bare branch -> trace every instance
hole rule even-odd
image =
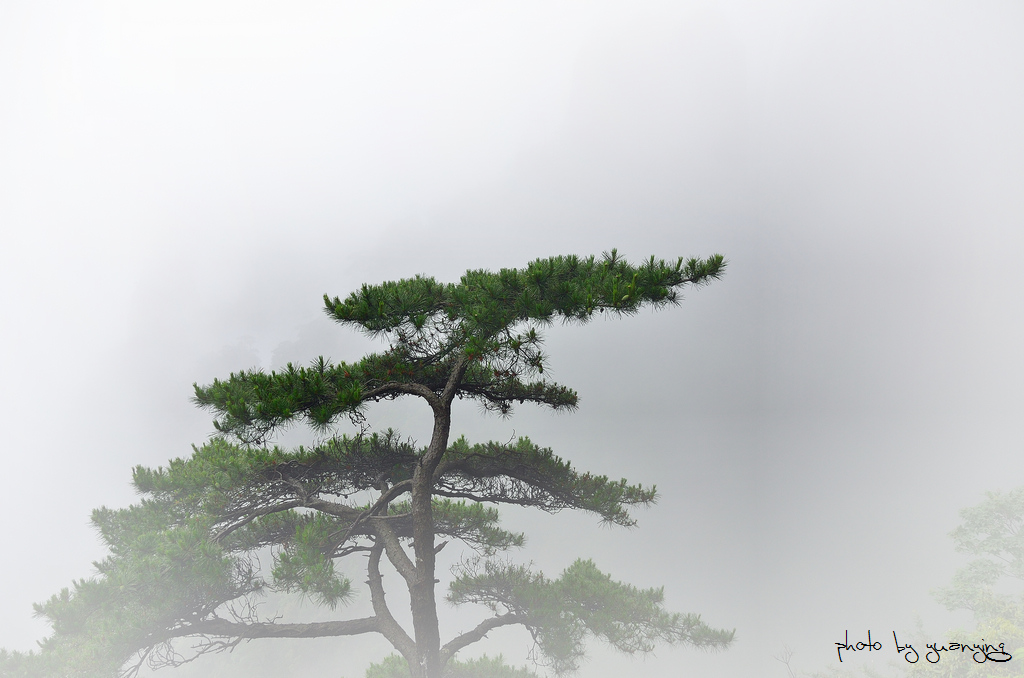
[[[378,535],[383,546],[387,553],[389,561],[393,564],[396,569],[411,586],[416,579],[416,568],[412,561],[405,552],[390,525],[386,521],[376,518],[369,519],[374,530]]]
[[[463,352],[456,359],[451,374],[441,395],[440,400],[445,406],[450,405],[458,391],[469,364],[469,360]]]
[[[369,508],[359,513],[347,529],[343,532],[340,531],[331,535],[331,539],[337,539],[336,543],[332,546],[332,550],[337,548],[346,542],[351,535],[355,534],[357,529],[365,523],[367,518],[373,516],[383,509],[385,509],[394,498],[406,491],[410,490],[412,485],[411,481],[403,481],[396,484],[382,494],[374,504]]]
[[[373,400],[400,393],[417,395],[425,399],[429,403],[432,408],[440,403],[437,394],[428,387],[422,384],[416,383],[388,382],[364,392],[362,396],[364,400]]]
[[[317,498],[311,498],[302,504],[303,507],[311,508],[326,514],[341,518],[358,520],[362,512],[356,509],[346,505]]]
[[[295,500],[267,507],[249,512],[243,520],[225,527],[216,533],[212,538],[214,542],[219,542],[226,536],[250,523],[257,518],[263,516],[303,506],[303,502]]]
[[[463,648],[484,638],[489,631],[499,627],[515,624],[525,624],[529,621],[527,616],[520,614],[504,614],[484,620],[473,629],[456,637],[441,648],[442,661],[446,661]]]
[[[378,543],[371,548],[368,566],[368,583],[371,594],[371,600],[380,631],[394,647],[407,657],[416,656],[416,644],[392,616],[385,600],[385,594],[379,564],[383,548],[382,544]]]
[[[381,632],[379,620],[375,617],[307,623],[240,623],[221,618],[214,618],[188,624],[168,630],[162,640],[190,636],[209,636],[245,639],[268,638],[312,638],[345,636],[376,632]]]

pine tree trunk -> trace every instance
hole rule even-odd
[[[435,569],[433,523],[430,491],[417,488],[421,483],[419,478],[414,478],[412,502],[415,561],[416,568],[415,580],[410,590],[411,607],[415,640],[419,657],[422,674],[412,671],[413,678],[440,678],[439,650],[440,642],[434,587],[434,575]],[[423,471],[428,483],[430,474]],[[417,469],[416,475],[421,475],[421,469]]]
[[[450,432],[450,403],[445,403],[434,411],[434,424],[431,441],[414,473],[411,502],[415,563],[415,579],[410,589],[411,608],[416,645],[419,656],[419,666],[409,668],[413,678],[441,678],[440,641],[435,594],[435,540],[432,504],[433,474],[446,449]]]
[[[419,664],[415,662],[410,662],[409,666],[410,674],[411,678],[427,678],[427,674],[424,669],[423,665]]]

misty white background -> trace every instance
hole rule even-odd
[[[636,586],[665,586],[667,605],[737,631],[735,646],[719,655],[665,647],[645,660],[623,658],[597,645],[581,676],[785,676],[774,655],[792,647],[794,668],[811,672],[833,662],[842,633],[913,631],[918,619],[936,639],[968,617],[947,614],[929,596],[963,562],[948,537],[960,508],[1024,483],[1024,6],[1017,2],[267,2],[4,1],[0,6],[0,418],[2,429],[0,647],[27,649],[49,632],[30,607],[90,572],[103,551],[87,520],[92,507],[131,504],[130,469],[187,455],[212,432],[209,415],[190,406],[192,386],[239,369],[330,356],[355,361],[374,345],[323,316],[321,296],[422,272],[448,282],[469,268],[521,267],[536,257],[617,249],[628,258],[726,255],[725,279],[689,294],[680,308],[547,331],[552,377],[580,391],[580,411],[558,416],[523,405],[509,421],[461,408],[454,428],[476,440],[526,434],[587,470],[658,485],[662,498],[633,531],[600,528],[591,516],[510,513],[508,523],[531,537],[519,558],[555,575],[580,555]],[[381,640],[346,638],[248,645],[169,675],[293,676],[301,665],[326,676],[355,678],[389,650]],[[374,406],[369,422],[424,440],[430,430],[416,404]],[[521,665],[530,646],[525,633],[506,630],[466,652],[499,652]],[[478,618],[462,610],[444,612],[448,636]]]

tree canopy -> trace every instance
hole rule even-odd
[[[387,348],[351,364],[317,358],[307,367],[243,371],[195,388],[195,403],[214,412],[217,436],[163,468],[136,467],[132,478],[142,501],[126,509],[97,509],[92,520],[110,551],[93,578],[79,581],[36,608],[54,627],[38,652],[0,654],[0,672],[6,676],[131,676],[143,665],[175,665],[258,638],[300,638],[381,633],[400,655],[370,670],[419,678],[529,675],[495,660],[458,661],[455,654],[501,626],[522,625],[530,631],[543,662],[558,674],[580,667],[589,635],[627,653],[647,652],[663,641],[717,650],[730,644],[734,632],[708,627],[697,615],[666,612],[661,589],[640,589],[614,580],[589,561],[577,560],[554,579],[509,559],[505,552],[523,545],[524,535],[502,529],[495,505],[510,504],[547,510],[580,509],[611,525],[635,526],[631,509],[655,502],[656,489],[584,472],[528,438],[475,444],[450,434],[453,399],[475,399],[486,408],[509,416],[514,405],[529,402],[556,409],[576,408],[576,392],[544,379],[543,328],[554,321],[585,322],[600,312],[623,315],[679,302],[682,287],[703,285],[723,274],[723,257],[628,264],[614,250],[601,258],[559,257],[538,260],[523,269],[469,270],[458,283],[441,283],[424,276],[363,287],[344,299],[324,297],[327,315],[387,341]],[[259,612],[259,597],[270,591],[299,594],[333,610],[354,596],[353,586],[335,563],[357,554],[364,557],[372,616],[303,623],[264,618]],[[347,436],[335,432],[340,417],[362,424],[367,403],[406,396],[420,397],[433,411],[429,443],[421,446],[391,430]],[[473,605],[488,613],[472,628],[441,642],[435,594],[435,555],[453,540],[474,552],[450,583],[446,599],[452,605]],[[394,616],[386,601],[380,564],[384,558],[405,583],[410,600],[411,630]],[[300,422],[319,433],[317,444],[287,449],[272,444],[273,433]],[[261,554],[274,565],[261,569]]]

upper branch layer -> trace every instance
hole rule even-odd
[[[558,409],[575,407],[577,399],[573,390],[535,377],[544,372],[546,357],[541,350],[542,337],[538,329],[558,318],[568,322],[586,322],[596,313],[635,314],[643,305],[657,307],[680,302],[679,290],[686,285],[702,285],[723,275],[726,263],[721,255],[670,263],[652,257],[642,265],[632,266],[613,251],[602,258],[567,256],[536,260],[524,269],[469,270],[458,283],[443,284],[425,276],[364,286],[344,299],[324,297],[327,313],[340,323],[353,325],[372,335],[385,335],[391,344],[385,352],[371,355],[356,363],[334,365],[320,357],[307,368],[290,365],[280,372],[243,371],[204,387],[195,386],[195,403],[218,412],[217,429],[248,443],[261,444],[275,428],[300,418],[319,431],[329,427],[340,415],[357,416],[364,402],[416,394],[436,406],[453,374],[470,363],[452,395],[476,399],[489,409],[507,414],[515,403],[532,402]]]

